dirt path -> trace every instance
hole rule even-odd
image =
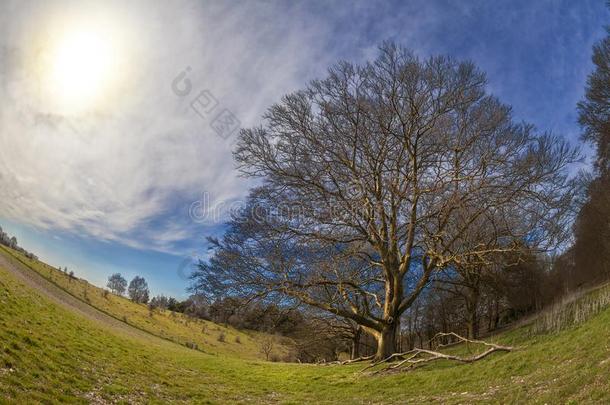
[[[59,305],[86,318],[100,323],[112,331],[120,331],[133,336],[166,342],[165,340],[146,332],[131,326],[105,313],[74,297],[15,259],[6,257],[0,250],[0,267],[16,277],[19,280],[29,287],[37,291]]]

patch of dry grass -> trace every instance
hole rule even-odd
[[[558,332],[569,327],[580,324],[594,316],[610,306],[610,284],[606,284],[593,290],[576,292],[565,297],[540,313],[536,317],[531,325],[530,333],[535,334],[553,332]]]

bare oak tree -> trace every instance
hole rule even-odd
[[[281,295],[355,321],[378,340],[377,360],[394,354],[400,315],[416,301],[436,271],[465,263],[488,262],[493,255],[515,251],[524,243],[547,238],[551,223],[561,224],[568,186],[565,168],[578,154],[556,136],[535,134],[531,126],[512,122],[511,109],[485,92],[486,77],[470,63],[459,63],[443,56],[420,60],[408,51],[392,44],[384,44],[377,59],[361,66],[343,62],[330,69],[327,79],[314,81],[305,89],[288,95],[268,110],[262,126],[241,131],[235,157],[243,174],[264,179],[261,186],[253,192],[248,209],[232,222],[231,231],[215,244],[216,254],[199,268],[193,288],[230,290],[252,296]],[[492,230],[486,243],[463,243],[470,230],[484,226]]]

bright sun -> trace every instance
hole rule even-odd
[[[83,31],[68,33],[58,41],[51,54],[50,81],[52,94],[63,110],[78,110],[89,107],[97,101],[111,78],[113,61],[113,51],[109,42],[101,34],[94,32]]]
[[[60,96],[70,99],[89,99],[94,96],[100,91],[104,81],[110,73],[109,70],[112,53],[108,43],[96,33],[90,32],[77,32],[62,39],[54,51],[51,79],[56,86]]]
[[[82,112],[96,108],[107,94],[111,86],[117,77],[117,62],[118,50],[116,44],[112,42],[113,37],[107,31],[84,28],[76,28],[64,30],[49,45],[45,72],[48,94],[55,107],[65,114],[72,114]]]

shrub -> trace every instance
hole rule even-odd
[[[220,342],[225,342],[226,338],[225,334],[226,333],[222,332],[218,335],[217,340]]]
[[[187,347],[194,350],[198,350],[198,345],[194,342],[186,342],[186,347]]]

